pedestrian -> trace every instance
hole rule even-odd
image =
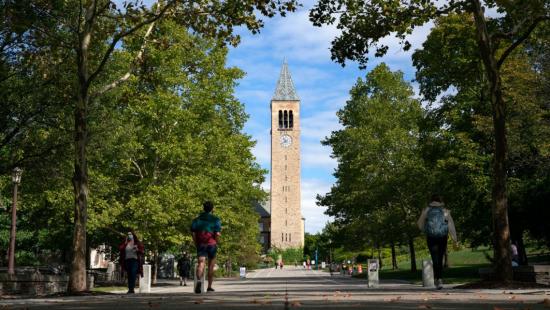
[[[127,272],[128,284],[128,294],[134,294],[135,287],[137,275],[143,276],[144,250],[144,246],[139,240],[137,236],[133,231],[129,231],[124,241],[119,245],[120,257],[121,273]]]
[[[210,201],[205,201],[203,204],[203,210],[198,217],[193,220],[191,229],[193,240],[196,246],[197,250],[198,264],[196,272],[197,279],[195,289],[195,293],[200,294],[202,291],[202,285],[201,280],[203,276],[205,268],[206,260],[208,257],[208,284],[207,291],[211,292],[215,291],[212,287],[218,240],[221,234],[221,222],[219,218],[213,215],[214,204]]]
[[[513,243],[512,241],[511,245],[512,267],[516,267],[519,266],[519,254],[517,246],[514,241]]]
[[[187,252],[183,251],[181,256],[178,261],[178,269],[180,281],[180,286],[187,286],[186,283],[187,279],[189,279],[190,275],[191,263],[190,258]]]
[[[434,273],[435,284],[437,289],[442,289],[443,287],[442,275],[443,267],[443,261],[447,248],[448,235],[450,234],[455,243],[458,243],[455,226],[449,210],[444,207],[444,203],[439,195],[432,195],[431,201],[428,206],[423,210],[417,223],[419,228],[425,232],[427,236],[427,243],[432,260]]]
[[[282,270],[284,266],[282,259],[280,262],[280,269]]]

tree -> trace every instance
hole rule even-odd
[[[344,128],[334,132],[322,143],[332,147],[332,156],[338,160],[338,166],[334,174],[338,181],[326,195],[318,197],[318,205],[328,206],[327,213],[342,221],[349,229],[361,231],[360,235],[371,240],[373,247],[379,248],[383,245],[405,240],[409,243],[411,251],[411,269],[416,270],[414,255],[414,238],[420,233],[414,225],[430,189],[429,174],[425,171],[418,147],[419,131],[418,125],[422,115],[420,103],[414,99],[412,89],[404,80],[401,72],[391,72],[386,64],[381,63],[367,75],[366,81],[359,79],[350,92],[351,96],[342,110],[338,111],[338,116]],[[357,241],[356,247],[365,245]]]
[[[487,228],[490,224],[485,206],[490,204],[490,180],[486,177],[490,172],[490,157],[493,151],[491,147],[493,134],[491,123],[490,99],[484,86],[486,82],[483,66],[476,49],[474,20],[466,14],[451,14],[435,19],[435,25],[422,47],[413,54],[413,63],[417,69],[416,77],[424,97],[433,100],[443,90],[453,85],[455,92],[443,97],[440,105],[431,107],[425,121],[427,126],[423,140],[425,163],[430,164],[447,198],[447,202],[455,212],[455,218],[464,231],[462,236],[469,239],[473,245],[487,243],[485,236],[490,232]],[[548,172],[546,138],[550,127],[543,117],[547,111],[539,82],[543,79],[544,71],[538,68],[540,46],[547,35],[539,32],[522,47],[513,52],[501,69],[503,96],[509,104],[507,124],[509,147],[508,157],[509,197],[510,227],[512,240],[517,243],[521,253],[523,249],[523,232],[535,226],[543,205],[526,192],[531,185],[541,181],[541,177]]]
[[[269,17],[295,10],[297,4],[295,0],[281,1],[263,1],[253,0],[233,2],[219,1],[160,1],[150,7],[144,6],[141,0],[125,1],[120,8],[115,1],[101,0],[83,1],[48,2],[26,1],[16,7],[22,11],[37,17],[29,27],[28,18],[15,19],[14,24],[28,26],[28,30],[23,37],[45,37],[50,39],[46,43],[48,48],[65,50],[74,60],[72,70],[76,77],[70,85],[71,102],[74,108],[74,172],[73,179],[75,210],[74,215],[74,227],[70,281],[70,291],[77,292],[86,290],[86,274],[85,265],[89,186],[87,146],[89,139],[88,114],[106,93],[116,88],[133,77],[139,64],[142,60],[149,37],[155,22],[167,16],[174,16],[180,26],[205,37],[217,38],[235,45],[238,43],[238,36],[233,35],[233,27],[243,25],[256,34],[263,25],[259,18],[260,14]],[[115,79],[105,76],[105,72],[112,63],[112,57],[124,39],[136,36],[141,36],[141,47],[127,62],[124,70]],[[26,52],[35,46],[29,45],[20,52]]]
[[[310,18],[314,25],[333,24],[338,18],[338,28],[342,30],[342,34],[332,41],[332,59],[344,65],[347,59],[359,61],[360,66],[364,68],[369,58],[369,50],[374,47],[376,56],[383,56],[389,47],[379,41],[383,38],[393,35],[402,42],[405,50],[409,49],[411,45],[406,39],[415,27],[423,25],[434,18],[452,13],[468,13],[473,16],[477,41],[477,49],[484,66],[488,84],[488,95],[491,105],[494,133],[494,146],[492,204],[495,267],[497,276],[504,281],[512,280],[510,248],[510,233],[508,221],[508,212],[506,170],[507,148],[506,119],[506,103],[502,93],[501,67],[513,51],[525,42],[536,28],[550,18],[550,5],[547,0],[525,1],[484,1],[485,7],[496,9],[502,17],[486,18],[485,9],[480,0],[453,0],[442,4],[437,1],[414,0],[410,1],[369,1],[319,0],[310,13]]]

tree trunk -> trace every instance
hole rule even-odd
[[[409,238],[409,246],[410,254],[411,268],[411,272],[416,272],[417,270],[416,258],[414,244],[414,239],[410,237]]]
[[[495,144],[494,146],[492,204],[494,243],[494,260],[495,274],[498,279],[506,282],[512,280],[513,276],[511,264],[510,241],[510,232],[509,228],[507,208],[506,167],[507,148],[505,104],[503,99],[501,87],[501,80],[498,65],[494,55],[494,51],[485,21],[484,12],[479,0],[471,0],[472,4],[472,12],[475,20],[478,43],[480,53],[490,85],[490,95],[492,107],[493,120]]]
[[[392,269],[394,270],[398,269],[398,267],[396,259],[395,243],[392,240],[391,242],[391,246],[392,264]]]
[[[78,87],[77,100],[74,113],[75,123],[75,157],[73,182],[75,205],[74,224],[74,228],[72,250],[71,271],[69,281],[69,291],[74,292],[81,292],[87,290],[86,281],[86,234],[87,212],[88,182],[87,159],[86,149],[87,143],[87,112],[89,99],[88,70],[88,50],[91,39],[92,25],[93,19],[95,12],[95,1],[91,1],[85,11],[86,15],[82,33],[78,33],[79,44],[76,49],[77,63]]]
[[[380,246],[377,246],[378,255],[379,265],[379,269],[382,269],[383,265],[383,263],[381,255],[381,250]]]
[[[159,259],[158,252],[155,250],[153,254],[152,270],[151,279],[151,284],[155,284],[157,283],[157,279],[158,269]]]
[[[525,245],[523,239],[523,231],[518,237],[517,242],[517,246],[519,258],[519,264],[522,265],[528,265],[528,261],[527,256]]]
[[[75,156],[73,184],[75,201],[74,228],[72,250],[71,271],[69,281],[69,290],[72,292],[81,292],[86,290],[86,233],[87,211],[88,181],[86,155],[86,142],[87,138],[86,121],[86,115],[87,97],[79,96],[78,104],[75,110],[75,146],[76,152]]]

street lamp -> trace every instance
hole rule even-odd
[[[12,172],[12,182],[14,183],[13,198],[12,211],[11,226],[10,239],[8,269],[8,274],[12,275],[15,274],[14,264],[15,265],[14,259],[15,253],[16,228],[16,218],[17,196],[17,188],[20,183],[23,170],[19,167],[15,167]]]

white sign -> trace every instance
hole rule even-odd
[[[240,267],[239,272],[240,270],[240,278],[246,278],[246,267]]]
[[[321,263],[322,267],[321,265],[322,269],[326,268],[326,263],[324,262]]]

